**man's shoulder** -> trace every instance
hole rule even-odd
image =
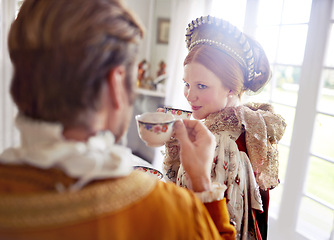
[[[45,227],[61,225],[71,222],[79,222],[96,218],[102,215],[115,213],[139,201],[151,193],[154,189],[158,180],[136,171],[125,177],[113,178],[94,181],[78,191],[70,191],[69,188],[56,186],[51,187],[52,183],[62,185],[61,180],[67,180],[75,183],[76,179],[69,178],[62,172],[32,168],[28,166],[13,166],[0,164],[0,210],[7,213],[0,217],[0,226],[10,229],[14,227],[23,228]],[[47,174],[51,180],[45,188],[42,181]],[[56,182],[58,175],[60,182]]]

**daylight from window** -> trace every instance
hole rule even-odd
[[[256,28],[253,35],[264,47],[272,67],[272,79],[259,95],[253,96],[244,96],[249,101],[269,102],[275,107],[275,111],[283,116],[288,124],[285,134],[278,147],[280,155],[280,176],[281,184],[275,189],[271,191],[270,216],[278,219],[283,196],[286,175],[288,163],[291,151],[290,146],[295,124],[303,124],[303,122],[295,123],[295,116],[298,106],[300,82],[304,80],[300,78],[304,61],[306,42],[312,40],[308,33],[312,4],[312,0],[261,0],[258,2],[257,15],[252,17],[256,20]],[[320,92],[318,99],[317,109],[305,109],[315,112],[314,128],[310,130],[313,134],[309,158],[304,161],[308,166],[303,190],[300,196],[296,196],[300,201],[296,230],[303,235],[310,239],[329,239],[333,237],[334,211],[334,151],[332,138],[334,134],[334,27],[333,17],[327,35],[329,40],[325,55],[322,74],[318,75]],[[235,1],[225,1],[215,0],[212,7],[214,16],[221,17],[243,29],[246,11],[246,1],[239,0]]]

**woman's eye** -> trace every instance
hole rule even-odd
[[[184,83],[185,87],[189,87],[189,83],[188,83],[184,81]]]
[[[198,84],[198,88],[201,89],[206,89],[207,87],[207,86],[202,84]]]

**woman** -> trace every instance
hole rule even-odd
[[[256,42],[241,32],[234,26],[223,20],[209,16],[205,16],[192,21],[188,26],[186,36],[187,45],[189,52],[184,62],[184,94],[193,111],[192,116],[196,119],[203,119],[206,126],[215,135],[217,144],[211,170],[211,180],[227,185],[227,189],[225,193],[228,203],[230,219],[237,229],[237,239],[267,239],[267,233],[269,190],[277,186],[279,182],[278,175],[278,153],[275,146],[283,135],[286,125],[282,117],[274,113],[272,107],[268,104],[241,104],[241,98],[244,92],[248,91],[256,93],[262,89],[270,78],[270,66],[262,47]],[[179,146],[178,141],[174,139],[166,143],[166,154],[163,167],[166,179],[175,182],[180,186],[191,188],[191,183],[179,160]]]

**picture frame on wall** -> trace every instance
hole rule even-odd
[[[159,18],[157,28],[158,26],[157,33],[157,43],[160,44],[168,44],[169,34],[170,23],[170,19],[166,18]]]

